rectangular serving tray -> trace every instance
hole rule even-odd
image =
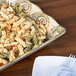
[[[48,32],[48,38],[50,39],[40,46],[38,48],[34,49],[20,57],[17,58],[11,62],[1,67],[0,67],[0,71],[4,70],[5,69],[10,66],[27,57],[28,56],[38,51],[39,50],[48,45],[54,41],[61,36],[66,32],[66,29],[58,24],[51,16],[46,15],[45,13],[43,13],[43,11],[38,6],[29,1],[29,0],[20,0],[20,1],[19,0],[13,0],[13,1],[15,1],[15,2],[12,2],[13,6],[16,2],[19,2],[20,3],[20,6],[24,8],[25,6],[29,6],[29,9],[27,10],[27,9],[23,9],[23,10],[29,17],[32,18],[33,20],[36,20],[40,18],[41,19],[41,18],[46,18],[43,20],[48,21],[46,22],[46,27]],[[51,36],[53,32],[54,31],[59,28],[60,31],[59,31],[59,33],[56,31],[57,32],[56,34],[56,36],[53,37],[52,39]],[[0,0],[0,4],[2,4],[3,3],[3,0]],[[12,1],[12,0],[9,0],[9,1]],[[7,3],[8,4],[8,2]],[[8,1],[8,0],[7,0]],[[46,19],[46,20],[45,19]],[[52,32],[51,32],[52,31]]]

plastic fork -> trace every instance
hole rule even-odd
[[[59,66],[57,70],[52,76],[76,76],[76,66],[75,68],[76,62],[75,56],[76,58],[76,56],[71,54],[64,62],[61,66]]]
[[[71,54],[68,58],[63,64],[64,66],[64,64],[67,65],[71,64],[75,59],[76,56]]]
[[[65,61],[64,64],[62,64],[59,68],[57,76],[75,76],[76,74],[75,75],[76,71],[75,67],[76,63],[76,59],[75,58],[76,56],[71,54],[68,59],[68,60]]]

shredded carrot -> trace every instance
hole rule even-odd
[[[12,14],[11,13],[10,11],[8,15]]]
[[[11,47],[16,47],[16,45],[11,45]]]
[[[8,27],[7,26],[5,30],[8,31]]]
[[[5,24],[10,25],[8,23]]]
[[[16,45],[11,45],[8,49],[9,52],[13,47],[16,47]]]
[[[14,55],[15,57],[15,53],[14,51]]]
[[[1,66],[4,64],[1,62],[0,65]]]
[[[10,12],[13,14],[15,12]]]
[[[11,13],[10,11],[8,15],[15,13],[12,11]]]
[[[39,24],[40,24],[40,21],[38,19],[36,23]]]
[[[47,24],[42,24],[45,26]]]
[[[8,6],[4,8],[9,8],[9,6]]]
[[[11,47],[9,47],[8,50],[9,52],[11,49]]]

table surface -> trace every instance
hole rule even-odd
[[[40,0],[32,2],[40,6],[45,13],[52,16],[53,17],[57,20],[60,25],[64,26],[67,30],[67,32],[61,37],[52,43],[48,46],[42,49],[26,58],[10,67],[1,72],[0,71],[0,76],[32,76],[32,71],[34,60],[37,56],[49,56],[47,55],[52,56],[69,56],[72,52],[72,54],[76,54],[76,0]]]

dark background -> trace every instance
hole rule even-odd
[[[69,56],[72,52],[72,54],[76,54],[76,0],[40,0],[33,2],[34,3],[40,6],[40,7],[43,11],[49,15],[50,15],[56,19],[60,25],[64,26],[67,30],[66,34],[61,37],[52,43],[48,46],[35,53],[21,61],[10,67],[1,72],[0,71],[0,76],[32,76],[32,71],[34,60],[37,56],[48,56],[46,55],[53,56],[51,55],[58,56]]]

